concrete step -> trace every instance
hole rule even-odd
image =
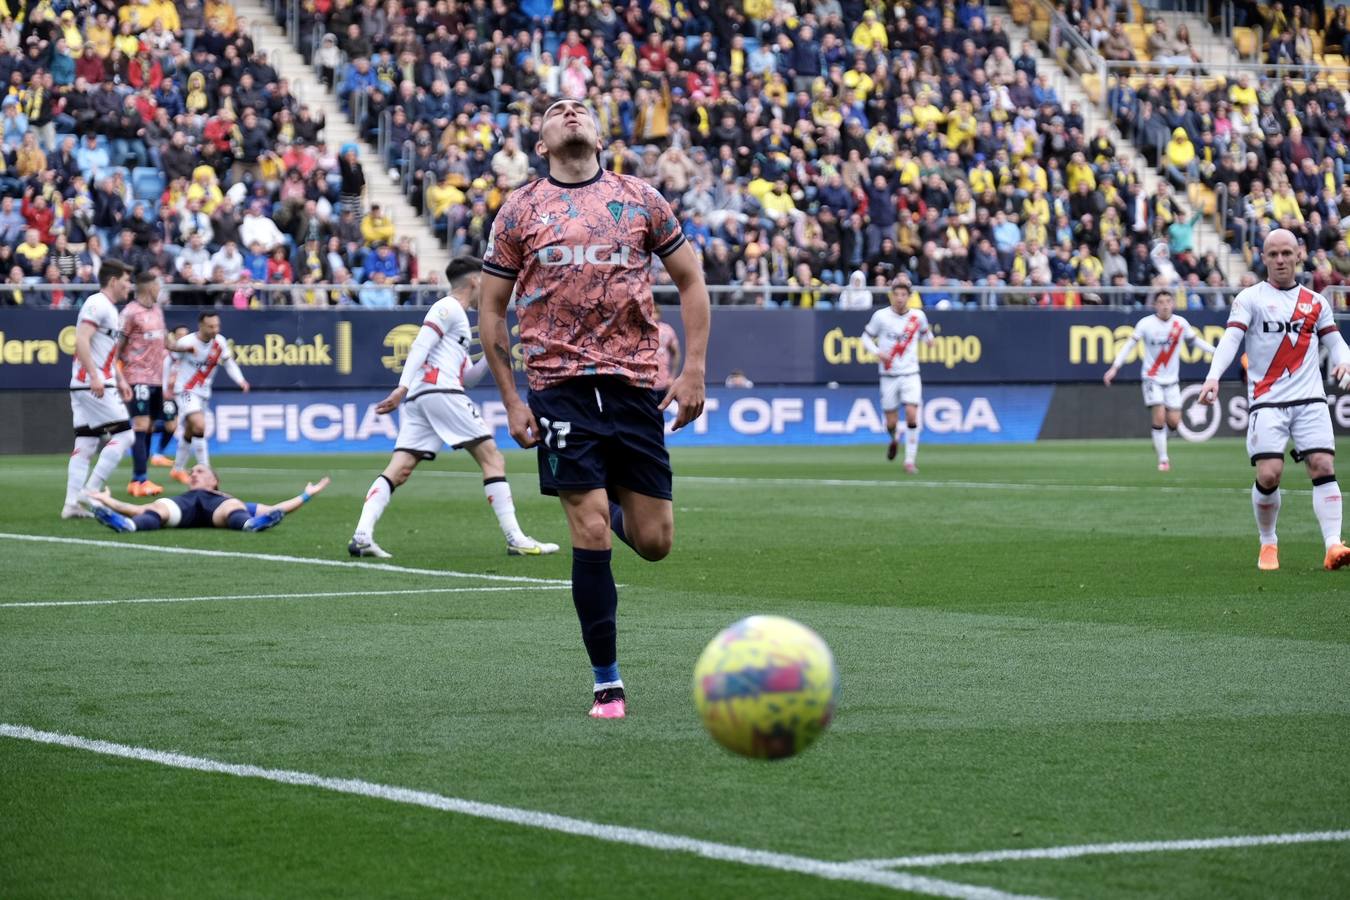
[[[360,139],[358,129],[342,112],[336,97],[321,84],[314,70],[294,48],[289,38],[267,10],[256,0],[239,0],[234,5],[237,13],[248,18],[255,47],[265,50],[278,74],[289,79],[293,91],[301,101],[321,110],[325,117],[325,138],[332,148],[354,142],[360,149],[359,155],[366,182],[366,204],[378,203],[393,222],[397,237],[410,237],[417,252],[420,272],[442,273],[449,260],[449,253],[434,236],[425,220],[418,215],[397,184],[390,179],[374,148]]]

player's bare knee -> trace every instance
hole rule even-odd
[[[1335,476],[1334,467],[1334,458],[1327,454],[1313,454],[1307,458],[1306,464],[1309,477],[1315,480]]]
[[[569,517],[574,542],[579,546],[591,549],[601,549],[610,545],[610,524],[607,511],[598,510],[575,510]]]

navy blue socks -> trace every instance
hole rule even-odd
[[[573,548],[572,586],[573,600],[580,624],[584,643],[598,684],[618,681],[616,633],[617,592],[610,565],[612,551]]]

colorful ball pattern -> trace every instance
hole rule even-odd
[[[832,654],[827,644],[811,629],[791,619],[777,616],[750,616],[725,629],[708,644],[698,660],[694,674],[694,697],[703,724],[714,739],[731,751],[751,758],[778,759],[795,755],[811,745],[826,729],[833,715],[837,691],[837,677]]]

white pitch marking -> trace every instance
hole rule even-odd
[[[693,476],[676,474],[676,482],[734,485],[800,486],[813,487],[914,488],[1025,491],[1063,491],[1097,493],[1159,492],[1176,494],[1201,493],[1249,494],[1249,488],[1203,487],[1094,484],[1073,484],[1058,482],[1023,482],[1019,483],[898,479],[891,480],[879,479],[770,478],[725,476]],[[476,478],[475,473],[447,471],[427,471],[418,477],[449,478]],[[291,474],[283,470],[260,468],[229,468],[228,473]],[[1311,494],[1310,490],[1281,489],[1285,494]],[[335,471],[366,471],[362,470],[330,470]]]
[[[604,824],[537,811],[455,798],[429,792],[353,779],[328,777],[303,772],[232,763],[34,729],[23,725],[0,724],[0,736],[81,750],[189,770],[257,779],[371,798],[667,852],[689,853],[715,860],[809,875],[826,879],[869,884],[933,896],[975,900],[1031,900],[990,888],[844,863],[833,862],[705,841],[673,834]]]
[[[1091,856],[1243,848],[1263,846],[1350,841],[1350,830],[1343,830],[1164,841],[1107,843],[1032,849],[1021,849],[912,856],[887,859],[854,861],[855,865],[879,868],[928,867],[1046,859],[1057,860]]]
[[[149,604],[280,599],[294,599],[441,594],[510,592],[560,590],[563,586],[539,585],[524,585],[516,587],[478,587],[432,588],[370,591],[366,590],[335,592],[286,593],[159,598],[137,598],[94,600],[11,602],[0,604],[0,608],[87,606],[132,604]]]
[[[161,553],[290,563],[352,569],[361,569],[406,574],[479,579],[490,581],[559,586],[570,586],[571,581],[523,576],[510,576],[408,567],[384,563],[371,563],[358,560],[346,561],[273,554],[241,552],[127,543],[113,541],[0,532],[0,539],[36,542],[46,542]]]

